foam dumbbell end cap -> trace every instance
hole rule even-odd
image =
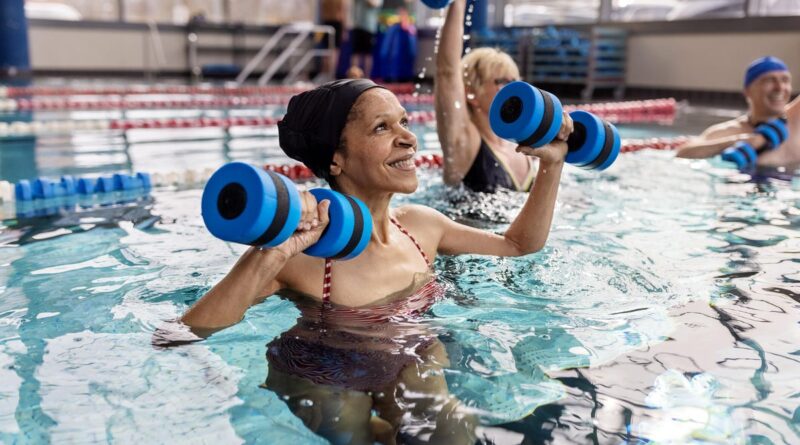
[[[492,102],[489,114],[492,130],[500,137],[517,143],[524,146],[539,147],[553,141],[561,127],[563,119],[561,102],[550,93],[539,89],[525,82],[516,81],[508,84],[499,91]]]
[[[575,111],[569,114],[574,124],[574,130],[568,139],[569,152],[566,157],[565,161],[585,169],[603,170],[609,167],[616,159],[621,149],[621,141],[618,130],[611,124],[588,112],[582,111]]]
[[[207,227],[213,235],[223,240],[251,245],[274,247],[286,241],[295,231],[300,221],[302,205],[299,194],[294,184],[284,176],[262,170],[245,163],[235,162],[224,165],[212,175],[205,187],[202,198],[202,216]]]

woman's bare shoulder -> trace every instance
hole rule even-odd
[[[413,225],[429,223],[434,223],[444,217],[440,212],[428,206],[416,204],[407,204],[393,209],[392,213],[395,219],[402,224],[408,223]]]

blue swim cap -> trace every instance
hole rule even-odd
[[[760,76],[768,72],[777,71],[789,71],[787,65],[779,58],[771,56],[767,56],[754,60],[748,67],[745,76],[744,83],[744,87],[747,87]]]

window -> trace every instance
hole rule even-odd
[[[533,2],[529,0],[508,0],[503,11],[503,25],[508,26],[531,26],[553,24],[569,24],[595,22],[598,18],[600,0],[550,0]]]
[[[745,17],[745,0],[613,0],[612,19],[618,21],[642,21],[675,20],[738,17]]]
[[[754,15],[773,16],[795,16],[800,15],[800,0],[761,0],[755,6],[752,11]]]
[[[156,23],[168,23],[180,25],[185,25],[191,20],[218,23],[225,23],[223,0],[124,0],[125,21],[138,22],[146,22],[153,19]]]
[[[316,22],[318,4],[318,0],[231,0],[230,4],[231,22],[261,25],[278,25],[295,22]]]
[[[81,20],[90,20],[115,21],[119,19],[118,0],[27,0],[25,3],[26,16],[30,19],[43,19],[76,21]]]

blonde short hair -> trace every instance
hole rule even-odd
[[[516,79],[520,78],[519,70],[516,64],[508,54],[496,48],[491,48],[486,47],[474,49],[462,57],[462,64],[464,79],[464,83],[466,87],[476,93],[480,93],[482,84],[487,80],[492,78],[500,73],[504,75],[509,74]]]

